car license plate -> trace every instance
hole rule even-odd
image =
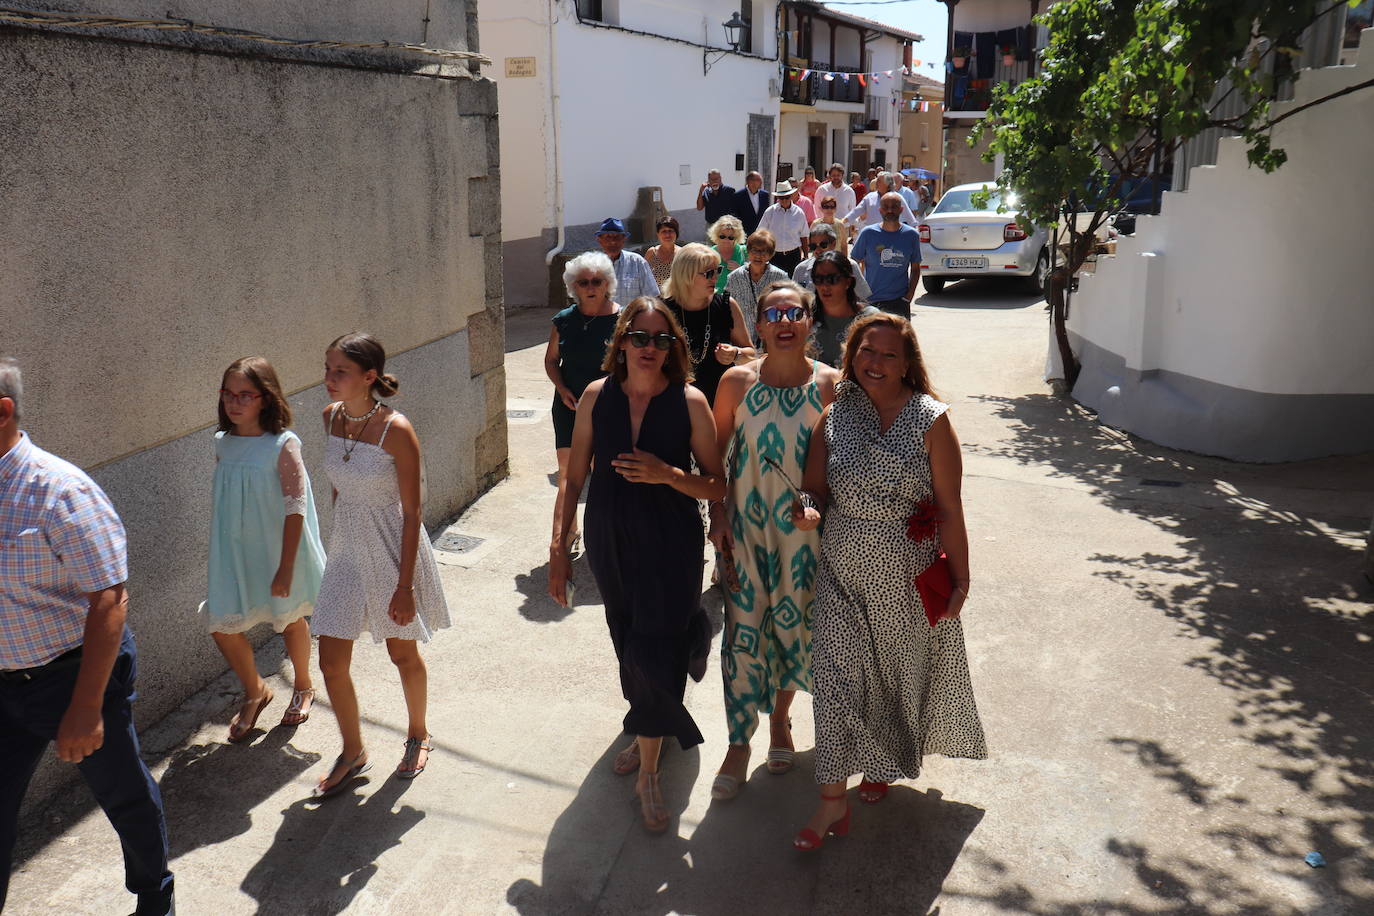
[[[945,259],[945,266],[948,268],[987,268],[987,257],[950,257]]]

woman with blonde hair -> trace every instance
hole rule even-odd
[[[695,500],[722,498],[726,489],[710,408],[705,395],[691,385],[691,368],[681,326],[660,300],[640,296],[622,310],[603,365],[608,377],[590,383],[579,402],[570,459],[556,499],[549,565],[549,593],[565,607],[570,601],[571,566],[566,546],[580,489],[591,474],[584,519],[587,557],[601,595],[620,670],[622,691],[630,706],[623,725],[635,740],[615,757],[614,770],[621,775],[639,769],[636,787],[645,828],[656,833],[668,826],[668,813],[658,782],[659,753],[665,737],[675,737],[685,750],[702,742],[702,736],[683,702],[690,667],[703,672],[710,645],[710,625],[699,603],[704,544]]]
[[[728,274],[745,263],[745,235],[743,225],[736,216],[726,215],[717,220],[708,230],[708,236],[721,262],[722,270],[717,279],[716,293],[724,291]]]
[[[986,744],[972,690],[960,616],[970,589],[969,550],[961,499],[962,456],[945,404],[934,398],[915,333],[908,321],[884,312],[859,318],[850,329],[834,402],[821,415],[809,450],[801,500],[793,505],[792,518],[799,529],[814,530],[825,516],[813,622],[812,667],[816,729],[815,778],[821,787],[821,802],[793,844],[800,849],[817,849],[825,837],[849,832],[848,777],[863,774],[858,797],[869,804],[883,800],[892,781],[917,778],[926,753],[985,760]]]
[[[716,291],[715,287],[721,270],[719,253],[704,245],[693,243],[681,248],[675,257],[663,301],[683,329],[695,386],[707,396],[708,402],[713,403],[720,378],[728,367],[754,358],[755,353],[746,321],[739,304],[726,293]]]

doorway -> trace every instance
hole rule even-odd
[[[771,188],[773,184],[774,138],[774,118],[767,115],[750,114],[746,142],[746,163],[748,171],[758,171],[763,176],[765,188]]]

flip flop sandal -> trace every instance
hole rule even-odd
[[[427,743],[431,737],[427,734],[425,738],[409,738],[405,741],[403,758],[396,770],[396,777],[403,779],[414,779],[424,771],[427,765],[428,756],[425,764],[418,764],[420,750],[430,753],[435,749]]]
[[[245,697],[241,704],[239,713],[230,725],[228,740],[232,743],[240,743],[249,737],[254,729],[261,713],[274,697],[273,691],[266,689],[260,698]]]
[[[331,797],[340,793],[350,784],[353,779],[369,771],[371,767],[370,762],[359,762],[366,755],[366,750],[350,761],[345,761],[343,755],[339,755],[331,768],[331,773],[341,765],[347,765],[348,769],[342,777],[332,785],[325,787],[323,781],[315,787],[312,793],[312,798],[319,799]]]
[[[637,740],[634,744],[618,753],[614,759],[613,770],[618,775],[627,775],[638,770],[640,766],[640,758]]]
[[[308,721],[315,694],[314,689],[293,690],[292,699],[279,724],[289,727],[297,726]]]
[[[659,784],[659,777],[657,773],[649,774],[649,782],[644,793],[636,792],[636,796],[640,806],[642,822],[646,830],[651,833],[663,833],[669,825],[670,819],[667,807],[663,800]]]

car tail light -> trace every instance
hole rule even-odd
[[[920,242],[929,244],[931,241],[931,233],[929,224],[919,224],[919,238]]]
[[[1026,232],[1020,228],[1016,222],[1010,222],[1004,228],[1004,241],[1018,241],[1026,239],[1028,236]]]

